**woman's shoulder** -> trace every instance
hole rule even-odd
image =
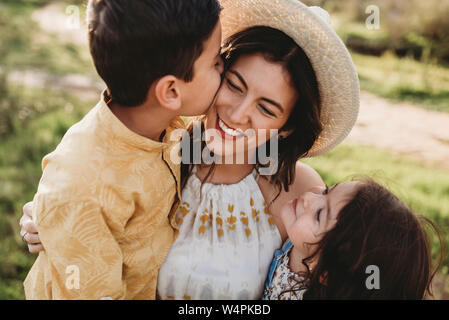
[[[292,184],[290,185],[288,193],[293,193],[297,195],[301,194],[316,186],[323,186],[324,183],[321,177],[317,171],[307,164],[297,161],[295,169],[295,177]]]
[[[300,195],[309,190],[313,187],[320,186],[324,186],[324,182],[318,172],[310,166],[302,162],[298,161],[295,167],[295,174],[294,178],[287,191],[283,189],[282,190],[279,195],[275,202],[281,202],[281,204],[298,197]],[[276,188],[275,184],[270,186],[274,189]]]

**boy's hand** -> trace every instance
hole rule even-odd
[[[45,250],[40,240],[38,232],[35,224],[32,218],[32,202],[29,202],[24,205],[23,210],[23,215],[20,220],[19,225],[20,223],[21,229],[20,234],[23,240],[27,243],[28,247],[30,253],[36,253]]]

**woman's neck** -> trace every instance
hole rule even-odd
[[[256,166],[253,164],[215,164],[215,166],[212,174],[208,177],[207,182],[215,184],[234,184],[239,182],[251,173]],[[211,167],[211,166],[204,165],[197,168],[197,176],[202,180],[206,177]]]

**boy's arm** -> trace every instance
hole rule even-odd
[[[75,199],[69,202],[69,195],[63,200],[64,194],[58,193],[57,197],[37,194],[34,200],[33,214],[42,243],[46,250],[45,254],[51,280],[51,299],[99,299],[106,296],[115,299],[126,298],[126,285],[122,279],[123,265],[123,258],[121,249],[117,241],[112,234],[104,219],[100,205],[93,199]]]

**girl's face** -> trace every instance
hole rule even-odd
[[[207,144],[210,150],[219,155],[235,154],[236,146],[239,146],[238,152],[252,150],[266,142],[271,137],[269,129],[281,129],[287,121],[297,99],[297,93],[290,83],[290,76],[279,63],[273,63],[268,61],[260,54],[240,56],[226,73],[221,87],[218,93],[215,105],[208,111],[205,123],[206,129],[216,129],[213,140],[209,140],[208,131],[206,133]],[[240,134],[246,131],[247,133],[252,131],[256,134],[262,133],[260,129],[267,129],[267,135],[260,137],[256,141],[254,136]]]
[[[321,240],[324,234],[333,228],[336,224],[338,215],[341,209],[350,201],[357,190],[357,186],[361,182],[353,181],[351,182],[339,183],[330,188],[320,187],[314,187],[299,197],[286,203],[281,210],[281,218],[290,240],[304,258],[310,256],[315,249],[315,246],[308,245],[308,243],[315,243]]]

